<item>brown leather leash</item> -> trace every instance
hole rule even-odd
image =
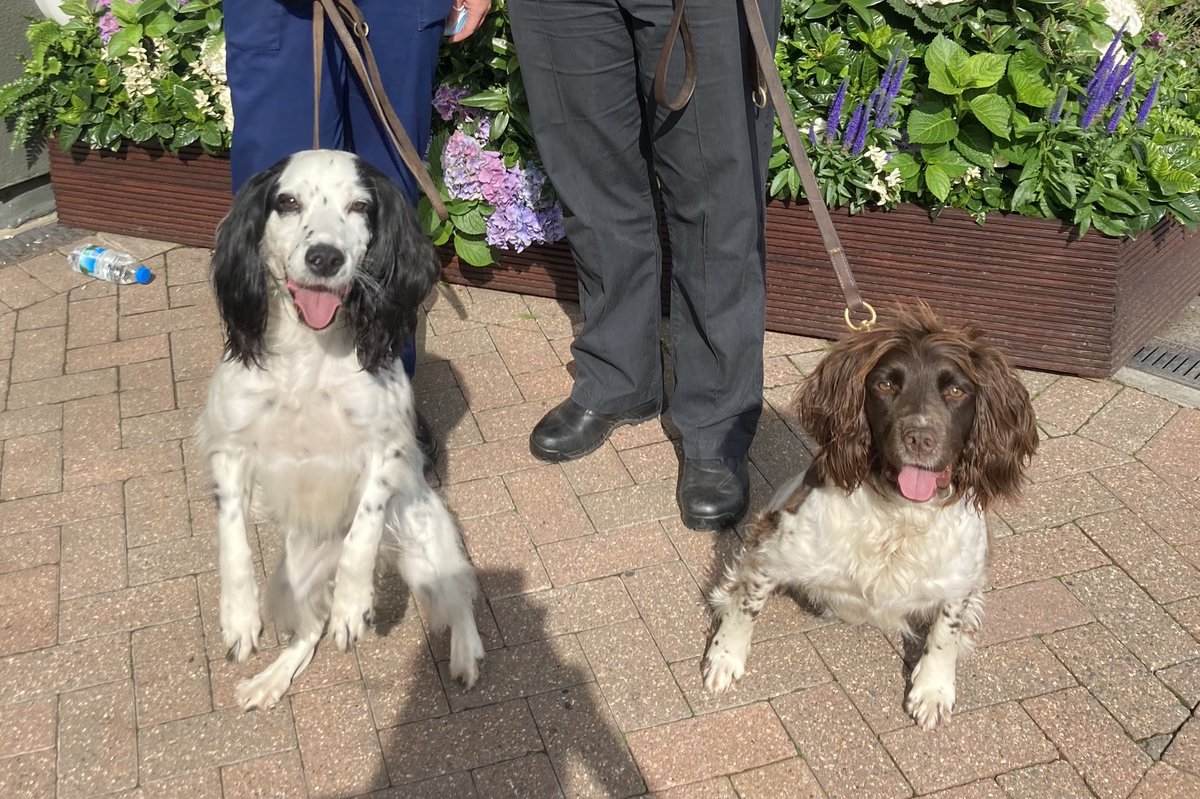
[[[862,298],[818,183],[790,108],[774,59],[757,0],[741,0],[755,53],[760,82],[765,80],[767,93],[772,101],[786,142],[798,171],[808,202],[846,302],[844,322],[854,331],[869,330],[874,326],[877,316],[874,308]],[[695,55],[684,14],[685,0],[675,0],[674,13],[666,42],[660,57],[655,82],[655,97],[659,104],[672,111],[681,109],[689,100],[696,81]],[[682,32],[685,52],[686,73],[683,90],[669,103],[664,101],[667,67],[678,31]],[[766,106],[760,85],[754,91],[756,103],[761,107]],[[852,318],[851,312],[865,314],[866,318],[857,324]]]
[[[336,33],[350,62],[367,94],[375,112],[404,163],[416,180],[440,219],[444,221],[449,217],[438,190],[428,172],[423,159],[417,152],[388,98],[368,37],[369,27],[360,10],[352,0],[313,0],[313,95],[314,99],[313,148],[320,149],[320,99],[322,78],[325,23],[326,17]]]

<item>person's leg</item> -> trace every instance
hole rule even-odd
[[[359,4],[370,31],[368,36],[388,98],[418,153],[424,155],[429,142],[435,72],[446,17],[450,12],[451,0],[360,0]],[[418,184],[403,163],[356,75],[351,71],[348,86],[347,121],[347,146],[399,183],[414,204],[418,198]]]
[[[687,14],[696,50],[698,82],[687,108],[674,115],[656,107],[653,133],[655,163],[661,183],[670,236],[672,256],[671,334],[675,376],[671,416],[683,435],[684,454],[691,458],[724,458],[745,456],[756,429],[762,403],[762,352],[765,318],[765,247],[763,233],[767,164],[773,119],[772,108],[756,109],[749,96],[753,82],[752,53],[739,3],[728,0],[688,0]],[[652,95],[653,70],[661,48],[664,22],[671,14],[670,0],[629,0],[634,14],[647,16],[654,24],[639,29],[638,43],[644,91]],[[765,22],[778,30],[779,0],[759,0]],[[682,76],[682,47],[677,44],[671,75]]]
[[[508,5],[539,153],[564,210],[564,225],[577,268],[584,327],[571,347],[578,369],[571,398],[584,407],[600,413],[618,412],[661,399],[662,381],[658,335],[661,265],[656,218],[631,22],[615,0],[513,0]]]
[[[452,0],[412,0],[408,2],[389,0],[360,0],[359,6],[369,27],[368,36],[389,100],[418,153],[424,154],[428,145],[432,113],[433,82],[445,19],[450,10]],[[346,146],[397,182],[414,204],[418,198],[418,184],[404,164],[373,108],[360,81],[351,69],[347,79]],[[399,355],[410,378],[416,369],[415,335],[411,330]]]
[[[283,2],[279,0],[256,0],[252,2],[227,2],[224,7],[227,53],[226,67],[234,113],[234,128],[230,159],[234,193],[250,178],[288,155],[312,147],[313,106],[312,73],[312,27],[311,4]],[[340,150],[343,140],[341,104],[344,97],[342,63],[334,42],[327,39],[322,97],[321,146]]]
[[[670,328],[675,385],[671,400],[672,418],[682,434],[685,460],[677,493],[684,524],[695,529],[718,529],[735,523],[747,509],[749,485],[746,457],[761,413],[763,371],[762,354],[765,319],[765,181],[773,119],[771,108],[756,109],[749,96],[757,73],[740,3],[729,0],[690,0],[686,9],[696,53],[697,85],[688,105],[676,114],[653,106],[653,78],[671,11],[670,0],[627,0],[631,13],[648,24],[637,29],[643,91],[652,103],[654,161],[661,187],[670,236],[672,256]],[[759,0],[772,41],[779,22],[779,0]],[[677,44],[670,75],[683,75],[683,47]]]

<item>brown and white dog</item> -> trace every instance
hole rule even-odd
[[[819,447],[809,468],[779,490],[755,522],[745,551],[710,597],[715,620],[702,668],[706,690],[719,695],[743,675],[756,617],[775,588],[797,588],[817,606],[851,624],[866,623],[907,634],[928,625],[923,653],[912,673],[906,708],[921,727],[929,730],[948,719],[954,704],[957,657],[970,651],[980,625],[988,558],[988,536],[984,514],[996,499],[1016,497],[1039,440],[1028,393],[998,350],[982,342],[977,328],[947,329],[924,304],[871,331],[856,333],[833,345],[799,390],[795,403],[798,416]]]

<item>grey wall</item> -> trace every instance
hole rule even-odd
[[[43,152],[31,162],[24,148],[13,151],[6,127],[0,123],[0,229],[14,227],[32,218],[48,213],[53,207],[53,197],[49,186],[47,161]],[[29,49],[24,35],[30,17],[42,18],[34,0],[0,0],[0,83],[6,83],[19,75],[21,70],[17,55],[28,55]]]

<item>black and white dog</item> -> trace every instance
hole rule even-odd
[[[258,594],[247,531],[251,502],[279,525],[286,538],[283,556],[271,580],[266,605],[282,631],[291,632],[290,644],[268,669],[237,686],[237,700],[244,709],[266,708],[276,703],[309,662],[326,626],[337,648],[348,651],[373,620],[374,574],[380,553],[390,553],[432,628],[451,627],[450,673],[469,688],[475,683],[483,650],[471,609],[477,585],[454,519],[425,481],[415,434],[413,391],[396,354],[404,336],[415,328],[417,309],[438,275],[438,263],[410,205],[395,184],[364,161],[346,152],[310,151],[294,155],[253,178],[238,194],[219,229],[212,267],[213,286],[228,338],[226,355],[215,371],[196,434],[211,469],[218,520],[221,583],[220,622],[230,661],[245,662],[255,650],[261,630]]]

